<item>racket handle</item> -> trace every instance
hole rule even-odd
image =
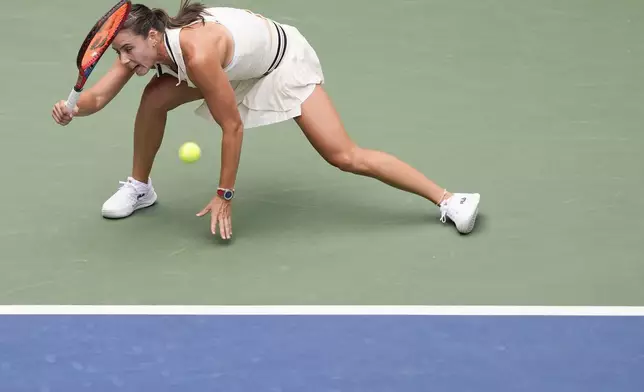
[[[76,91],[76,90],[77,89],[73,88],[70,93],[68,98],[66,102],[66,105],[69,111],[72,112],[80,96],[80,91]]]

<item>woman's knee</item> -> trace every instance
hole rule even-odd
[[[366,173],[368,170],[364,155],[364,150],[357,146],[353,146],[331,154],[326,159],[331,165],[345,172],[360,174]]]

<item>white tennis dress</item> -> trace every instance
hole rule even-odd
[[[297,28],[279,23],[247,10],[224,7],[207,8],[203,15],[206,22],[216,22],[227,28],[234,40],[234,53],[231,63],[224,69],[236,94],[238,107],[245,129],[272,124],[290,119],[301,114],[301,105],[313,91],[315,85],[324,83],[324,78],[319,59],[315,51]],[[166,73],[176,76],[179,84],[184,81],[194,88],[194,83],[188,78],[179,40],[180,28],[166,30],[165,37],[166,48],[176,65],[178,73],[164,65],[157,65],[158,74]],[[196,114],[210,121],[214,121],[205,101],[195,110]]]

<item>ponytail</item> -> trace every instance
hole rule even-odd
[[[166,28],[177,28],[185,26],[198,21],[205,24],[205,20],[202,14],[207,8],[201,3],[193,3],[189,0],[182,0],[180,6],[178,13],[175,17],[171,17],[162,9],[156,8],[151,10],[156,18],[162,22]]]

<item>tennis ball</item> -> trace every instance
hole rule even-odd
[[[185,142],[179,149],[179,156],[181,160],[187,163],[191,163],[195,162],[200,159],[201,153],[201,149],[196,143],[192,142]]]

